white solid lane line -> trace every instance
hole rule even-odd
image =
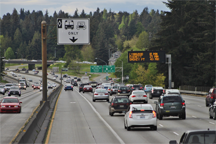
[[[175,132],[173,132],[174,134],[178,136],[179,134]]]
[[[209,123],[214,125],[216,123],[210,122]]]
[[[164,127],[162,124],[159,124],[159,126]]]
[[[192,116],[194,118],[198,118],[196,116]]]
[[[121,144],[126,144],[124,142],[120,137],[112,128],[102,117],[99,113],[94,107],[87,99],[88,98],[86,98],[81,94],[77,91],[77,90],[78,89],[73,89],[76,91],[78,92],[76,93],[80,94],[81,97],[82,95],[83,99],[85,99],[94,111],[98,116],[110,130],[113,134],[119,141]]]

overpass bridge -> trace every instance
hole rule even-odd
[[[30,60],[22,59],[24,60],[20,59],[15,59],[11,60],[3,59],[4,63],[17,63],[24,64],[28,64],[28,69],[30,70],[35,69],[35,64],[42,64],[42,60]],[[47,67],[50,66],[50,65],[55,63],[56,62],[52,60],[48,60],[47,63]]]

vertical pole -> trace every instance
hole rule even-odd
[[[169,89],[171,89],[171,80],[172,82],[171,75],[172,77],[171,68],[172,67],[171,64],[172,64],[171,59],[171,54],[166,54],[166,58],[168,58],[168,79]]]
[[[1,52],[1,46],[0,49],[0,82],[2,77],[1,72],[1,65],[2,61]]]
[[[122,85],[123,83],[123,60],[122,62]]]
[[[43,96],[42,101],[47,101],[47,36],[46,38],[47,34],[46,21],[42,21],[41,24],[41,33],[42,49],[42,76],[43,92]]]
[[[61,70],[61,78],[60,76],[61,80],[61,85],[62,83],[62,67]]]

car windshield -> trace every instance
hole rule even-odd
[[[143,92],[141,91],[134,91],[133,94],[145,95],[143,94],[145,94],[143,90]]]
[[[135,111],[144,110],[142,109],[147,110],[152,110],[152,108],[148,106],[134,106],[136,107],[132,107],[132,111]]]
[[[9,89],[19,89],[19,87],[16,87],[14,86]]]
[[[2,100],[2,103],[18,103],[19,102],[18,99],[14,98],[15,99],[11,98],[6,98]]]
[[[133,87],[144,87],[141,85],[133,85]]]
[[[7,84],[4,86],[10,87],[13,85],[11,84]]]
[[[21,86],[26,85],[24,83],[20,83]]]
[[[95,92],[100,93],[107,93],[107,90],[105,89],[96,89]]]
[[[180,96],[167,96],[163,98],[163,103],[167,103],[178,102],[182,102],[182,100]]]
[[[0,86],[0,88],[4,88],[4,86]]]
[[[212,132],[205,133],[203,132],[197,133],[197,132],[193,134],[189,134],[188,139],[187,137],[186,143],[192,144],[192,143],[207,144],[215,144],[216,140],[215,134],[214,132],[210,133]]]

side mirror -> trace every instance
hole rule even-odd
[[[171,140],[170,139],[169,144],[177,144],[177,141],[175,140]]]
[[[154,104],[158,104],[158,102],[156,101],[154,101]]]

